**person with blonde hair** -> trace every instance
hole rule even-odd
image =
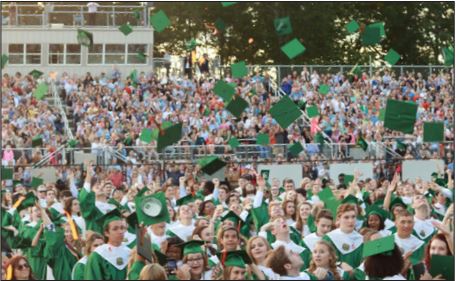
[[[155,264],[150,264],[145,266],[141,271],[138,280],[168,280],[168,277],[166,271],[161,265],[157,264],[153,263]]]
[[[86,266],[88,256],[99,246],[103,244],[104,244],[104,239],[102,235],[98,233],[90,231],[87,234],[87,240],[85,244],[84,254],[85,254],[74,266],[72,271],[71,278],[73,280],[84,280],[84,276],[85,264]]]
[[[266,266],[266,259],[268,255],[272,250],[271,246],[270,246],[265,238],[260,236],[254,236],[249,239],[247,243],[246,251],[249,256],[254,264],[256,264],[259,269],[265,274],[269,280],[275,280],[278,276],[272,270],[272,269]]]

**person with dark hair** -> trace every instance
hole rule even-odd
[[[306,273],[300,271],[304,263],[300,255],[282,245],[272,251],[270,255],[267,258],[266,265],[273,270],[273,272],[279,275],[281,280],[311,280],[310,276]]]
[[[442,233],[436,233],[430,240],[426,247],[424,257],[424,263],[425,267],[429,272],[430,268],[430,263],[432,255],[447,256],[452,256],[454,255],[453,250],[449,243],[449,239],[451,241],[452,237],[446,237],[448,236]]]
[[[397,280],[407,280],[401,273],[403,269],[404,265],[404,260],[400,248],[396,245],[394,245],[394,249],[386,253],[381,253],[370,256],[367,257],[364,262],[364,271],[369,278],[370,279]]]
[[[305,247],[311,251],[313,251],[315,244],[323,238],[323,236],[330,232],[333,228],[333,217],[331,211],[330,211],[326,209],[321,209],[318,213],[315,220],[316,227],[316,231],[304,237],[303,240],[304,247]]]
[[[26,257],[21,255],[17,255],[15,256],[14,256],[10,259],[9,260],[6,265],[6,280],[36,280],[34,277],[31,267]]]

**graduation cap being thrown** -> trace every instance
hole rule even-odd
[[[417,104],[410,102],[394,100],[395,99],[388,99],[386,108],[385,113],[384,127],[388,128],[392,130],[400,131],[407,134],[413,134],[414,128],[418,106]]]
[[[235,95],[235,88],[231,85],[222,80],[220,80],[215,84],[214,89],[214,91],[216,95],[222,98],[224,102],[228,102],[232,100],[234,93]]]
[[[270,112],[271,116],[276,120],[283,129],[287,129],[294,121],[301,117],[302,113],[300,109],[293,102],[287,95],[271,107]]]
[[[4,67],[7,63],[9,59],[8,55],[4,54],[2,54],[1,59],[1,69],[5,68]]]
[[[229,102],[225,108],[227,110],[234,116],[237,118],[240,118],[242,114],[249,105],[247,101],[240,97],[235,97],[237,98],[234,98]]]
[[[157,149],[158,152],[161,152],[164,148],[177,142],[181,139],[182,135],[182,123],[178,123],[170,126],[166,128],[161,127],[160,132],[158,136]]]
[[[395,240],[394,235],[390,235],[385,237],[366,242],[364,245],[363,250],[363,258],[365,258],[371,256],[380,254],[387,255],[391,255],[393,250],[394,250],[395,244]]]
[[[89,47],[93,45],[93,35],[92,33],[82,29],[78,29],[77,32],[77,39],[78,43],[84,46]]]
[[[127,23],[125,24],[124,24],[119,27],[119,31],[120,31],[126,36],[128,36],[131,32],[132,34],[133,30],[131,26]]]
[[[213,174],[222,168],[226,165],[226,163],[216,156],[208,156],[198,161],[199,166],[200,165],[203,172],[209,175]]]
[[[276,32],[279,36],[282,36],[287,35],[292,33],[292,27],[290,19],[290,17],[284,17],[282,18],[278,18],[274,19],[274,28]]]
[[[35,69],[33,70],[28,74],[30,75],[35,79],[36,79],[40,78],[43,74],[44,73],[38,70]]]
[[[297,38],[294,38],[294,39],[290,41],[281,47],[281,50],[286,54],[289,59],[293,59],[299,55],[305,52],[306,49]]]
[[[140,196],[135,198],[136,209],[136,213],[138,218],[138,223],[142,223],[146,226],[163,222],[169,222],[169,214],[168,209],[166,203],[166,198],[164,192],[158,192],[152,195],[144,196]]]
[[[423,142],[443,142],[444,140],[444,123],[442,122],[425,122],[423,126],[424,131]]]
[[[156,32],[161,32],[171,24],[171,23],[168,17],[164,11],[162,10],[160,10],[160,11],[150,17],[150,22]]]
[[[241,61],[231,65],[231,70],[233,79],[234,78],[242,78],[248,75],[248,69],[246,65],[245,61]]]

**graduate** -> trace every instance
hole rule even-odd
[[[358,233],[355,229],[356,215],[356,207],[352,204],[342,204],[337,208],[336,223],[339,227],[336,229],[328,233],[322,238],[330,243],[336,250],[339,261],[344,262],[354,268],[359,266],[362,261],[362,250],[363,236]]]
[[[101,280],[116,280],[125,279],[127,275],[127,263],[130,256],[131,249],[122,244],[127,227],[126,223],[117,209],[115,209],[99,219],[103,222],[104,235],[108,242],[98,247],[89,255],[84,273],[84,279]]]
[[[178,246],[182,248],[182,256],[183,264],[177,271],[176,275],[179,280],[211,280],[212,276],[212,272],[208,266],[208,258],[205,252],[204,245],[204,241],[200,240],[191,240]]]
[[[258,268],[255,264],[251,262],[250,258],[244,250],[240,250],[236,251],[231,251],[218,253],[219,260],[221,261],[222,273],[221,280],[265,280],[264,274]],[[216,275],[214,273],[213,277],[214,281],[216,279]]]
[[[189,241],[191,239],[191,235],[195,227],[194,222],[195,224],[194,218],[193,220],[194,213],[190,205],[197,199],[193,195],[188,195],[181,198],[176,201],[176,204],[179,206],[178,211],[178,220],[173,224],[169,226],[167,233],[170,236],[177,236],[181,239],[185,241]]]
[[[272,252],[268,257],[266,262],[267,266],[273,270],[273,272],[279,275],[279,280],[311,280],[310,276],[305,272],[300,270],[304,266],[304,262],[299,254],[289,249],[282,245],[272,251]]]
[[[415,213],[414,217],[414,221],[413,234],[415,236],[427,244],[434,234],[436,233],[436,229],[432,223],[437,220],[430,217],[431,213],[431,207],[426,199],[423,195],[414,195],[413,200],[412,207]]]
[[[264,237],[254,236],[249,239],[247,243],[246,251],[252,261],[258,268],[260,270],[264,273],[265,277],[269,280],[276,280],[279,276],[273,272],[271,268],[267,267],[266,263],[266,259],[268,255],[272,252],[272,248]]]
[[[104,237],[100,234],[94,232],[90,232],[90,233],[87,237],[87,239],[85,245],[85,255],[74,265],[71,276],[71,280],[84,280],[84,276],[85,266],[87,262],[88,256],[99,246],[103,245],[104,243]]]
[[[314,247],[316,243],[317,242],[322,239],[324,235],[332,231],[333,227],[333,217],[331,211],[330,211],[326,209],[321,209],[318,213],[316,217],[316,222],[315,220],[317,231],[308,235],[303,238],[303,246],[312,252]]]

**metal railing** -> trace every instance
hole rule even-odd
[[[37,2],[42,4],[2,4],[2,24],[4,27],[21,26],[32,26],[36,27],[40,26],[45,28],[52,24],[63,24],[66,26],[92,26],[117,27],[128,22],[131,26],[139,26],[148,27],[150,10],[148,6],[106,5],[101,4],[95,12],[89,14],[87,5],[74,5],[56,4],[52,2]]]
[[[58,93],[57,86],[55,85],[55,81],[51,80],[50,84],[52,93],[54,100],[54,105],[59,109],[61,117],[64,124],[64,131],[68,139],[74,139],[73,133],[72,132],[69,126],[68,118],[67,117],[66,112],[62,104],[60,97]]]

